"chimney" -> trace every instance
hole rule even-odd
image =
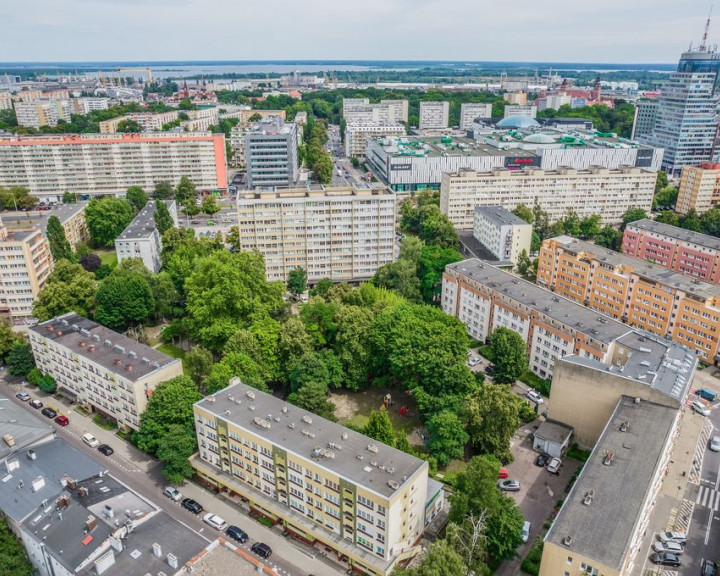
[[[169,553],[167,556],[167,561],[170,567],[171,567],[176,570],[178,569],[178,561],[177,557],[173,554]]]
[[[159,558],[162,557],[162,552],[161,545],[157,543],[153,543],[152,547],[153,555]]]
[[[3,439],[8,446],[10,447],[14,446],[15,442],[15,441],[14,437],[10,434],[5,434],[4,436],[3,434]]]
[[[85,526],[88,532],[92,532],[97,526],[97,520],[95,516],[91,515],[89,515],[85,523]]]
[[[115,359],[114,361],[114,365],[118,366],[119,365],[123,362],[122,361],[121,359]]]
[[[133,365],[131,364],[126,364],[125,366],[125,370],[131,372],[133,369]]]
[[[84,341],[80,341],[78,345],[81,349],[82,348],[86,346],[86,342]]]

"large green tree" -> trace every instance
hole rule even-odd
[[[212,353],[200,346],[195,346],[185,354],[183,361],[185,371],[193,380],[196,385],[200,386],[205,378],[209,375],[214,363]]]
[[[393,291],[409,301],[417,303],[422,302],[421,283],[417,273],[417,264],[408,259],[398,259],[397,261],[386,264],[380,267],[376,272],[372,280],[373,284],[378,287]]]
[[[459,553],[456,550],[446,539],[436,541],[429,545],[420,563],[417,567],[409,568],[399,568],[392,572],[394,576],[463,576],[467,574],[468,569]]]
[[[190,456],[198,449],[195,433],[188,433],[187,427],[179,424],[171,424],[158,443],[156,455],[163,464],[162,474],[171,483],[180,483],[184,480],[193,476],[194,470],[189,461]]]
[[[238,377],[243,383],[266,392],[270,392],[265,383],[269,378],[269,374],[265,367],[261,365],[246,354],[241,352],[231,352],[224,356],[221,361],[213,365],[208,376],[203,383],[203,389],[206,394],[211,394],[228,386],[231,378]]]
[[[101,199],[94,198],[89,201],[85,209],[86,218],[91,239],[97,245],[112,247],[116,239],[134,218],[133,206],[124,198],[106,197]]]
[[[307,274],[304,268],[300,267],[296,267],[289,272],[287,284],[288,291],[296,297],[307,290]]]
[[[277,355],[279,363],[279,374],[283,379],[288,380],[290,375],[302,357],[312,352],[313,349],[310,337],[307,333],[304,325],[300,319],[296,317],[292,317],[283,323],[277,342]]]
[[[484,384],[466,398],[464,409],[464,418],[471,445],[480,453],[493,455],[506,464],[512,460],[512,454],[510,450],[510,440],[520,424],[518,398],[506,386],[491,384]]]
[[[26,376],[35,366],[35,360],[29,342],[23,339],[18,339],[11,344],[7,358],[8,371],[11,375],[18,376]]]
[[[21,186],[11,186],[13,187],[6,188],[0,187],[0,204],[3,209],[8,210],[27,210],[33,208],[38,202],[37,197],[30,195],[30,191],[26,188]]]
[[[396,434],[387,410],[383,405],[378,411],[372,410],[367,423],[363,429],[363,433],[367,436],[390,446],[395,446],[396,440]]]
[[[468,441],[468,435],[465,430],[462,420],[455,413],[448,410],[441,410],[430,417],[426,425],[430,436],[428,443],[428,447],[435,458],[440,466],[445,466],[450,460],[462,458],[464,454],[465,447]]]
[[[493,379],[499,383],[512,383],[521,377],[528,368],[528,361],[526,351],[526,345],[523,339],[518,333],[505,327],[499,327],[493,332],[489,338],[489,346],[494,368]]]
[[[21,336],[14,332],[9,323],[4,319],[0,321],[0,360],[5,360],[13,345],[16,341],[21,340]]]
[[[127,189],[125,198],[131,205],[134,208],[135,212],[139,212],[146,204],[148,200],[148,196],[145,192],[142,187],[138,186],[132,186]]]
[[[161,236],[168,230],[174,226],[174,222],[167,206],[166,202],[162,200],[158,200],[156,203],[156,209],[153,215],[154,221],[159,233]]]
[[[289,402],[301,408],[305,409],[330,420],[334,420],[335,405],[327,399],[328,385],[317,382],[308,382],[300,387],[296,392],[291,393],[288,397]]]
[[[98,322],[110,328],[121,328],[133,323],[141,323],[146,321],[153,315],[155,308],[155,302],[151,288],[147,280],[139,274],[123,272],[125,273],[114,273],[102,281],[97,293],[97,306],[95,318]]]
[[[69,243],[66,237],[65,231],[59,219],[54,215],[49,217],[46,229],[46,233],[49,246],[54,261],[57,262],[63,258],[70,261],[74,260],[75,256]]]
[[[175,198],[179,205],[185,205],[192,202],[194,204],[197,193],[196,188],[192,181],[186,176],[182,176],[176,188],[175,194]]]
[[[346,386],[352,390],[361,390],[367,386],[370,360],[370,336],[375,316],[372,310],[358,306],[341,306],[336,316],[337,330],[335,338],[335,351],[343,367]]]
[[[168,199],[172,197],[174,192],[173,187],[171,183],[167,181],[160,181],[155,184],[153,194],[153,198],[157,200],[164,200]]]
[[[10,531],[4,518],[0,523],[0,574],[11,576],[31,576],[36,573],[32,565],[29,561],[22,543],[18,540],[14,533]]]
[[[220,207],[215,196],[211,195],[202,200],[201,207],[202,212],[212,216],[220,211]]]
[[[94,305],[97,283],[93,274],[87,271],[79,264],[74,264],[67,260],[60,260],[55,266],[54,270],[48,277],[33,306],[33,314],[39,321],[45,321],[68,312],[73,312],[86,317],[91,315]]]

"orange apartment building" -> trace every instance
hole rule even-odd
[[[537,276],[538,285],[548,288],[554,292],[627,324],[682,344],[695,351],[704,362],[711,363],[718,361],[718,338],[720,334],[720,287],[688,277],[654,264],[566,236],[545,240],[540,251]]]

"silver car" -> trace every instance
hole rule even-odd
[[[698,400],[694,400],[691,406],[693,411],[702,415],[706,417],[710,416],[710,409],[704,404]]]
[[[667,552],[668,553],[678,555],[678,556],[683,554],[683,547],[677,542],[671,540],[664,542],[659,542],[661,541],[654,542],[652,547],[654,552],[661,553]]]
[[[718,452],[720,452],[720,436],[715,435],[711,438],[709,447],[711,451]]]

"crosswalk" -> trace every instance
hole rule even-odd
[[[718,511],[720,510],[720,491],[716,490],[712,487],[700,486],[695,502],[696,505]]]

